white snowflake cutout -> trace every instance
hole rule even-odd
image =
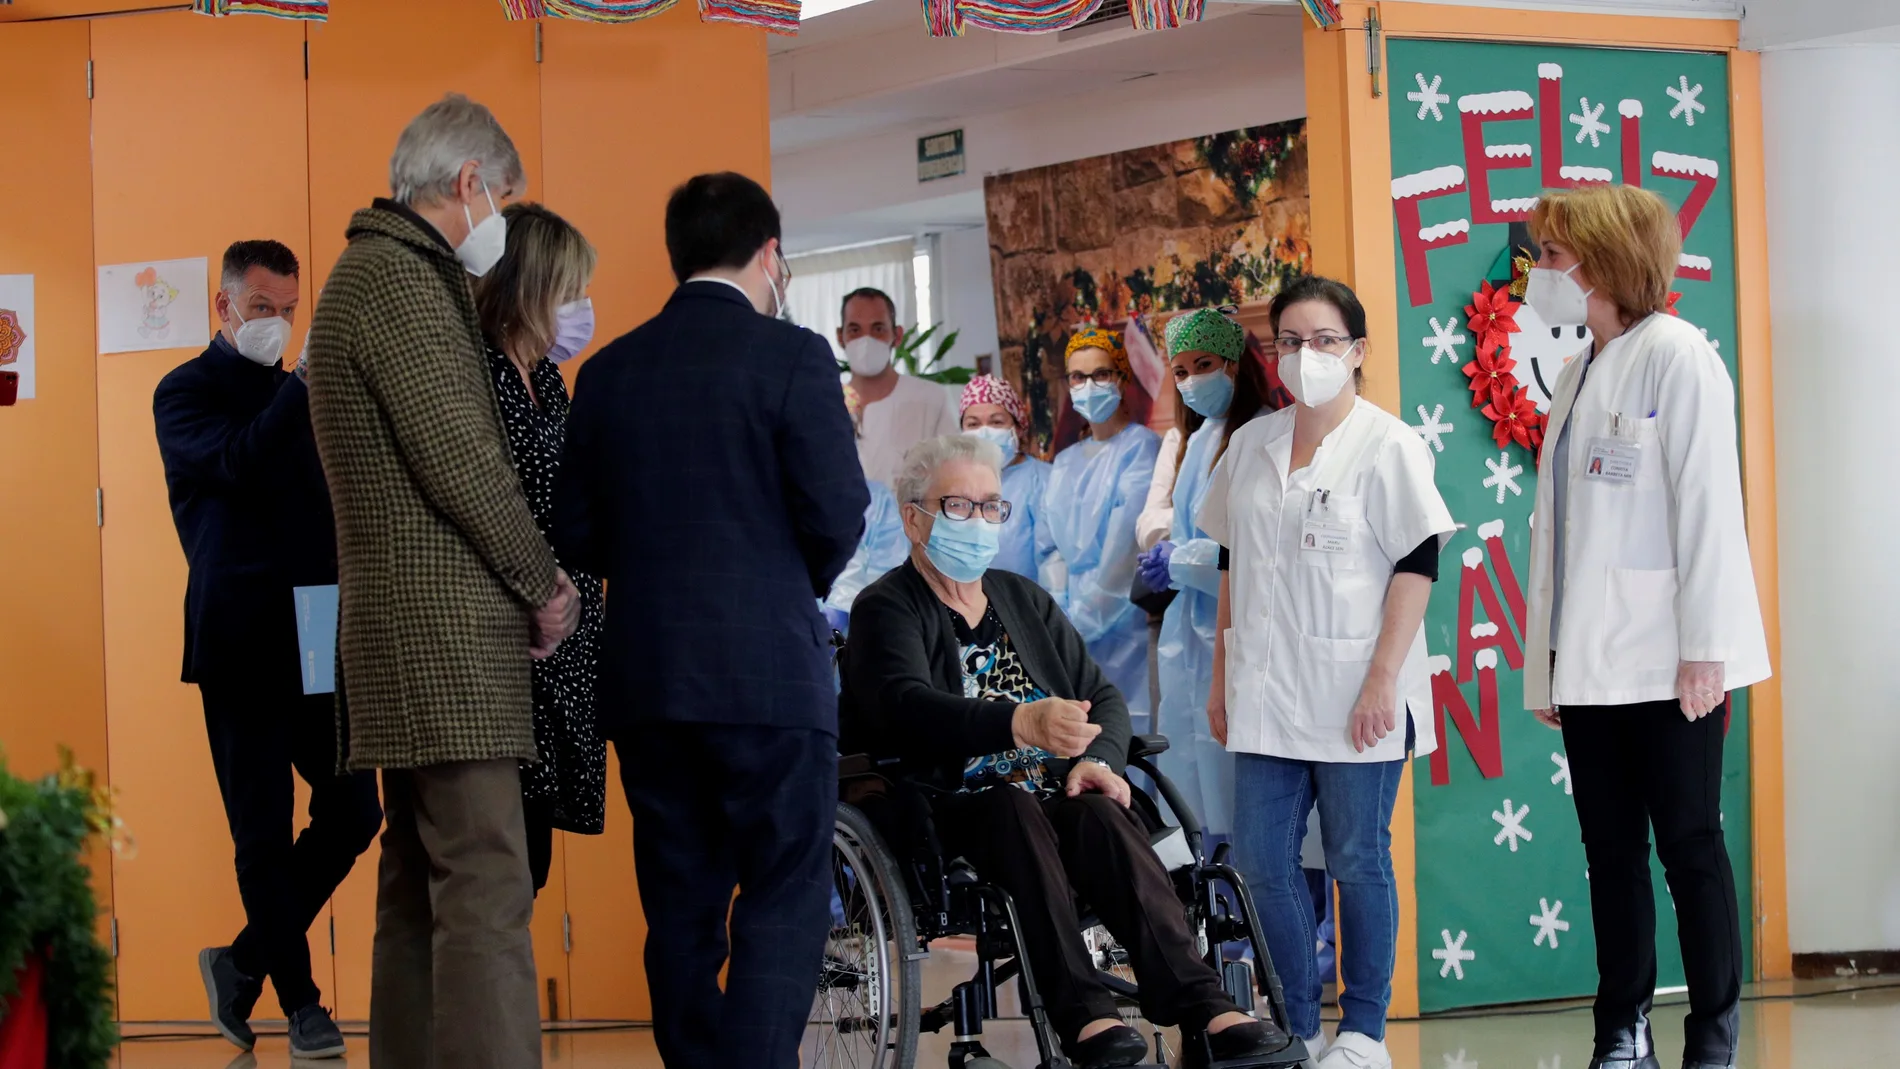
[[[1697,113],[1706,112],[1707,108],[1698,98],[1705,88],[1701,83],[1690,87],[1686,74],[1679,77],[1679,87],[1665,87],[1666,93],[1678,102],[1669,113],[1670,118],[1683,118],[1689,127],[1694,127]]]
[[[1606,104],[1600,103],[1592,107],[1587,97],[1582,97],[1580,101],[1580,112],[1569,116],[1569,121],[1579,126],[1574,143],[1581,144],[1588,138],[1592,148],[1600,148],[1600,135],[1610,133],[1611,127],[1600,119],[1606,109]]]
[[[1433,413],[1427,414],[1424,405],[1420,404],[1416,407],[1422,423],[1412,428],[1435,450],[1442,453],[1444,449],[1443,435],[1453,431],[1453,425],[1442,421],[1445,406],[1441,404],[1436,405]]]
[[[1523,467],[1512,462],[1508,451],[1501,451],[1499,459],[1495,461],[1487,459],[1483,462],[1492,474],[1483,480],[1483,486],[1487,489],[1496,488],[1496,503],[1501,504],[1505,501],[1507,494],[1521,496],[1523,491],[1515,479],[1524,473]]]
[[[1566,755],[1561,753],[1552,753],[1551,758],[1557,767],[1557,771],[1551,776],[1550,782],[1554,785],[1562,784],[1566,796],[1573,795],[1573,789],[1570,766]]]
[[[1457,333],[1458,321],[1454,315],[1441,325],[1437,317],[1431,317],[1429,321],[1434,337],[1421,339],[1420,344],[1433,347],[1431,361],[1435,366],[1442,359],[1447,359],[1456,364],[1461,360],[1455,346],[1467,343],[1467,336],[1461,333]]]
[[[1533,941],[1535,946],[1544,944],[1547,940],[1552,950],[1558,949],[1558,933],[1570,931],[1571,923],[1559,918],[1564,904],[1559,900],[1553,905],[1548,899],[1540,898],[1540,915],[1529,917],[1529,923],[1538,929]]]
[[[1451,101],[1450,96],[1439,91],[1443,81],[1443,75],[1435,75],[1428,85],[1422,72],[1417,72],[1414,77],[1420,90],[1407,94],[1407,100],[1420,105],[1417,117],[1421,122],[1429,114],[1437,121],[1443,121],[1442,105]]]
[[[1475,961],[1475,951],[1464,949],[1469,932],[1461,930],[1455,940],[1448,929],[1441,929],[1441,936],[1444,943],[1443,948],[1431,950],[1431,956],[1442,963],[1440,974],[1442,979],[1455,973],[1457,981],[1465,980],[1463,962]]]
[[[1520,840],[1527,843],[1533,839],[1532,833],[1523,826],[1522,822],[1532,808],[1526,804],[1514,810],[1510,799],[1504,799],[1502,811],[1493,811],[1492,818],[1501,825],[1501,830],[1494,838],[1494,845],[1504,845],[1508,839],[1510,852],[1516,853],[1519,848]]]
[[[1444,1069],[1479,1069],[1479,1063],[1468,1058],[1466,1050],[1462,1048],[1454,1054],[1446,1053],[1442,1054]]]

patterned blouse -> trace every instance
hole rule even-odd
[[[533,664],[533,728],[541,763],[522,763],[522,784],[529,816],[565,831],[597,835],[604,830],[606,775],[605,744],[598,727],[594,705],[595,677],[603,618],[603,588],[596,578],[569,568],[569,574],[581,596],[580,626],[551,656]],[[518,369],[505,353],[491,347],[488,354],[499,407],[517,473],[531,513],[545,538],[551,525],[556,478],[564,445],[569,396],[557,366],[544,359],[532,369],[533,398]]]
[[[1028,676],[992,604],[974,629],[953,609],[949,609],[959,647],[964,697],[1023,703],[1047,697]],[[971,759],[965,765],[963,792],[971,792],[1008,784],[1035,793],[1050,793],[1061,786],[1047,767],[1056,755],[1037,747],[1024,747]]]

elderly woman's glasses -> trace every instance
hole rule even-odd
[[[1104,386],[1116,385],[1120,378],[1120,372],[1113,368],[1104,368],[1091,373],[1087,373],[1079,371],[1070,371],[1067,376],[1071,388],[1082,386],[1090,382]]]
[[[938,499],[941,514],[954,520],[967,520],[979,513],[986,522],[993,524],[1006,522],[1012,511],[1012,502],[1001,500],[977,502],[965,497],[950,495]]]
[[[1309,338],[1302,338],[1289,332],[1276,337],[1275,342],[1278,353],[1282,356],[1289,356],[1297,352],[1304,346],[1310,346],[1317,351],[1337,356],[1342,355],[1349,350],[1356,340],[1347,336],[1325,333],[1317,334]]]

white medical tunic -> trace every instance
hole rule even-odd
[[[1234,433],[1197,519],[1204,532],[1230,550],[1230,627],[1225,633],[1228,748],[1235,752],[1325,762],[1387,762],[1404,758],[1406,713],[1412,714],[1418,756],[1436,750],[1425,632],[1421,623],[1398,676],[1394,733],[1360,753],[1350,738],[1351,713],[1366,678],[1382,626],[1387,592],[1396,563],[1433,535],[1442,547],[1456,527],[1434,483],[1432,455],[1414,430],[1361,398],[1348,418],[1323,440],[1309,466],[1289,474],[1295,413],[1293,406],[1255,419]]]

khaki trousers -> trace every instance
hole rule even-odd
[[[372,974],[370,1056],[373,1069],[537,1069],[543,1062],[530,927],[534,897],[527,858],[524,816],[517,760],[503,759],[383,771],[386,825],[382,840]]]

